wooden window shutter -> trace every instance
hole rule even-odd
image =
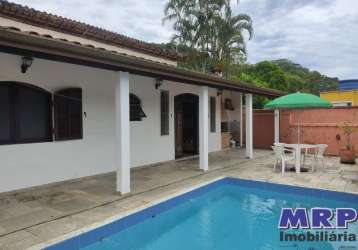
[[[141,101],[137,96],[131,93],[130,96],[130,121],[142,121],[142,117],[143,118],[147,117],[142,108]]]
[[[67,88],[55,92],[54,97],[54,109],[55,131],[55,140],[64,140],[83,139],[83,128],[82,105],[82,88]]]
[[[15,143],[14,132],[14,127],[15,127],[14,123],[13,100],[12,89],[6,84],[1,83],[0,86],[0,145],[5,144]]]
[[[169,91],[161,91],[160,102],[161,123],[161,135],[169,135]]]
[[[214,97],[210,97],[210,131],[212,132],[216,132],[216,98]]]
[[[5,144],[33,143],[40,142],[47,142],[52,141],[52,109],[51,105],[52,97],[51,93],[36,86],[25,83],[17,82],[1,82],[0,87],[0,145]]]

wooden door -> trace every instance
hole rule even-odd
[[[176,158],[182,156],[183,154],[183,114],[182,103],[178,102],[176,102],[175,105],[175,154]]]
[[[254,110],[253,113],[253,147],[259,149],[270,149],[274,142],[274,111],[272,110]],[[245,136],[246,130],[245,113],[243,113],[243,134],[244,144],[246,139],[246,134]]]

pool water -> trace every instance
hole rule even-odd
[[[164,209],[154,210],[143,214],[133,221],[128,220],[128,226],[121,226],[118,231],[114,230],[108,235],[103,235],[93,242],[79,239],[77,245],[79,249],[88,250],[110,250],[114,249],[119,250],[242,250],[275,250],[279,249],[292,250],[324,250],[337,249],[341,246],[357,246],[357,243],[297,242],[280,242],[280,232],[277,227],[282,207],[328,207],[332,208],[343,207],[351,207],[358,209],[357,196],[339,193],[306,189],[293,188],[286,186],[230,179],[229,181],[219,181],[220,185],[216,184],[210,184],[199,192],[194,191],[194,195],[187,194],[177,202],[164,205]],[[357,221],[348,231],[358,233]]]

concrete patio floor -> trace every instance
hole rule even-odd
[[[112,217],[128,213],[136,209],[142,208],[171,195],[184,191],[189,188],[217,178],[226,176],[307,187],[354,193],[358,194],[358,165],[341,165],[337,157],[327,157],[327,166],[324,170],[321,166],[314,172],[302,173],[298,175],[292,172],[287,172],[283,175],[279,172],[273,172],[274,155],[271,151],[261,150],[254,150],[254,160],[245,159],[243,150],[237,149],[211,153],[209,158],[210,166],[210,172],[204,173],[198,169],[198,159],[171,162],[133,169],[131,175],[131,183],[132,193],[122,196],[115,192],[115,174],[113,173],[76,180],[8,193],[0,194],[0,250],[7,249],[25,249],[31,247],[35,249],[40,249],[49,243],[57,240],[67,234],[94,225]]]

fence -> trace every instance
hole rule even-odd
[[[327,144],[328,146],[326,153],[328,155],[338,155],[340,148],[345,146],[347,142],[347,138],[343,131],[342,127],[343,123],[347,121],[352,122],[357,132],[353,133],[351,137],[351,141],[358,150],[358,107],[341,107],[343,108],[321,109],[289,110],[280,111],[280,141],[287,143],[297,143],[298,141],[297,131],[298,123],[298,114],[300,118],[300,143],[321,144]],[[253,142],[254,148],[268,149],[274,143],[274,113],[270,110],[254,110],[253,115]],[[243,113],[243,138],[245,142],[245,116]]]
[[[300,143],[327,144],[328,146],[326,154],[331,155],[338,155],[340,148],[345,146],[347,142],[347,138],[343,131],[342,127],[343,123],[348,121],[353,123],[356,130],[358,128],[358,107],[346,107],[342,108],[322,109],[293,110],[280,111],[280,141],[287,143],[296,143],[298,140],[297,134],[298,120],[298,115],[300,118]],[[351,141],[358,150],[358,130],[357,132],[352,134]]]

